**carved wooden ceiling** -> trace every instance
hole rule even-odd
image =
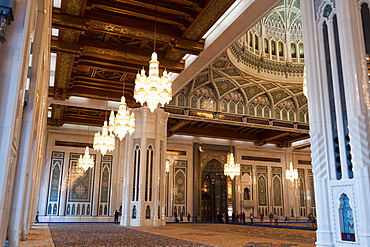
[[[52,36],[51,51],[57,53],[57,61],[55,82],[54,87],[50,88],[50,96],[59,100],[63,100],[73,96],[79,96],[102,99],[119,100],[123,91],[123,84],[125,84],[125,93],[129,106],[134,107],[138,105],[132,100],[133,89],[135,76],[143,67],[147,69],[151,55],[154,50],[157,52],[161,71],[165,68],[170,72],[180,73],[184,67],[182,59],[185,54],[199,54],[203,49],[204,44],[202,37],[215,22],[235,0],[205,0],[201,1],[179,0],[62,0],[61,8],[54,8],[52,16],[52,27],[59,30],[59,36]]]
[[[77,96],[103,100],[120,101],[123,91],[129,107],[140,107],[133,98],[134,82],[136,74],[144,67],[147,72],[150,58],[153,51],[157,52],[160,65],[160,74],[165,69],[170,72],[180,73],[184,68],[183,56],[187,54],[198,55],[204,49],[204,41],[202,37],[235,0],[103,0],[61,0],[61,8],[53,8],[52,21],[52,27],[59,30],[58,35],[52,36],[51,45],[51,52],[56,54],[55,83],[49,89],[49,97],[58,101],[67,99],[73,96]],[[102,110],[57,104],[52,104],[52,115],[48,120],[48,124],[54,126],[60,126],[66,123],[75,124],[102,126],[107,111]],[[179,128],[179,120],[170,118],[168,122],[169,135],[178,133],[191,134],[190,128],[196,133],[202,133],[206,136],[225,138],[228,133],[237,133],[237,129],[231,128],[227,131],[228,124],[224,124],[223,131],[214,131],[219,127],[211,124],[202,125],[202,120],[196,120],[185,122],[181,121],[182,128]],[[263,140],[252,139],[258,136],[275,139],[270,136],[280,137],[282,142],[286,143],[303,138],[292,131],[291,135],[282,133],[258,131],[257,125],[257,131],[247,130],[243,131],[254,134],[244,135],[243,139],[262,143]],[[305,129],[304,137],[309,136]]]

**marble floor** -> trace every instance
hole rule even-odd
[[[28,236],[26,241],[22,241],[19,246],[23,247],[46,246],[223,246],[264,247],[314,247],[316,239],[315,231],[311,230],[304,230],[269,227],[264,227],[247,225],[227,224],[197,223],[172,223],[162,227],[125,227],[111,223],[37,223],[33,227]]]

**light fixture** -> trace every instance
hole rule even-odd
[[[166,159],[166,165],[165,169],[166,173],[169,173],[170,169],[170,160],[168,159]]]
[[[159,104],[163,105],[169,102],[172,98],[172,81],[168,77],[167,71],[165,70],[162,77],[159,76],[159,65],[158,56],[155,51],[156,39],[156,15],[155,17],[155,21],[154,44],[154,51],[151,56],[151,59],[149,63],[149,73],[148,78],[145,74],[144,68],[142,69],[140,74],[138,73],[135,80],[134,98],[142,105],[146,102],[149,109],[152,113],[157,108]],[[156,14],[157,12],[157,5],[156,7]]]
[[[306,66],[304,66],[303,79],[303,92],[304,96],[308,97],[307,96],[307,87],[306,72]]]
[[[115,123],[114,132],[120,140],[121,142],[127,133],[128,131],[131,135],[135,130],[135,117],[134,113],[131,113],[131,116],[127,108],[124,95],[123,97],[122,95],[119,108],[115,118]]]
[[[293,165],[291,161],[290,163],[289,170],[287,168],[286,173],[286,179],[288,179],[292,181],[290,182],[294,182],[295,179],[298,179],[298,173],[297,169],[293,169]]]
[[[133,113],[130,114],[129,110],[127,109],[127,105],[125,101],[124,93],[125,85],[125,79],[124,77],[123,89],[123,93],[118,111],[115,118],[115,125],[114,132],[122,142],[123,137],[124,138],[127,133],[128,132],[131,136],[135,130],[135,114]]]
[[[228,161],[224,166],[224,172],[225,176],[231,176],[229,177],[233,180],[234,177],[240,175],[240,164],[235,163],[234,156],[232,152],[227,154],[227,161]]]
[[[84,171],[86,171],[90,168],[93,168],[94,166],[94,160],[93,156],[89,154],[89,148],[90,147],[86,146],[85,152],[83,156],[81,154],[79,158],[78,157],[78,161],[77,165],[82,168],[83,168]]]
[[[115,117],[113,111],[112,111],[110,119],[111,118],[112,118],[113,128],[114,134],[118,137],[121,142],[124,137],[125,137],[128,132],[131,136],[135,130],[135,114],[133,113],[130,114],[129,110],[127,108],[127,104],[126,104],[124,95],[126,76],[126,66],[125,68],[123,82],[123,94],[121,98],[121,100],[118,111]],[[126,64],[126,52],[125,54],[125,66]]]
[[[108,126],[107,121],[104,121],[104,126],[103,124],[101,135],[100,132],[97,132],[94,137],[94,141],[93,148],[96,150],[100,151],[103,156],[109,151],[113,151],[115,148],[115,137],[113,133],[112,132],[108,133]]]
[[[175,155],[171,155],[167,154],[170,152],[168,150],[167,152],[166,165],[165,169],[167,174],[170,170],[170,167],[178,157]]]
[[[85,152],[83,156],[81,154],[79,158],[78,157],[78,161],[77,165],[82,168],[83,168],[84,171],[86,171],[94,166],[94,160],[93,156],[89,154],[89,146],[86,146]],[[87,135],[89,139],[89,125],[88,127],[88,133]]]
[[[109,151],[113,151],[115,148],[115,136],[113,133],[115,125],[114,120],[114,111],[111,111],[111,113],[109,119],[109,127],[106,119],[104,122],[104,126],[103,124],[101,135],[99,131],[94,135],[94,139],[93,148],[98,151],[100,150],[100,151],[103,156]],[[107,117],[108,97],[108,89],[107,91],[106,114],[105,118]]]

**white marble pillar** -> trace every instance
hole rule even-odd
[[[26,21],[29,16],[25,14],[30,6],[31,1],[17,0],[16,3],[17,7],[14,16],[14,21],[7,27],[6,32],[7,40],[2,46],[0,52],[0,115],[5,116],[0,119],[0,197],[0,230],[0,247],[5,244],[6,235],[8,223],[8,219],[10,214],[10,206],[13,188],[13,182],[16,162],[18,155],[18,139],[20,131],[22,114],[25,84],[25,74],[27,70],[27,55],[29,52],[29,47],[30,27],[30,23]]]
[[[123,207],[121,225],[138,226],[156,226],[165,225],[165,217],[163,213],[165,205],[165,164],[166,152],[167,130],[167,124],[168,114],[162,109],[156,109],[153,114],[147,107],[142,107],[134,110],[136,118],[136,129],[132,136],[126,142],[125,176],[122,199]],[[132,214],[136,210],[136,216]]]
[[[370,151],[370,114],[369,83],[368,68],[366,65],[365,49],[362,22],[361,13],[361,2],[367,2],[367,4],[363,7],[369,11],[370,7],[370,1],[356,1],[345,0],[337,2],[340,44],[343,50],[341,53],[343,68],[344,87],[346,91],[346,101],[348,120],[348,125],[354,177],[353,179],[349,179],[351,188],[345,193],[354,193],[355,196],[351,195],[349,202],[353,210],[353,219],[355,223],[355,229],[356,242],[363,246],[370,246],[370,227],[369,223],[370,219],[369,210],[370,166],[369,149]],[[338,206],[338,201],[334,205]]]
[[[315,189],[317,212],[318,230],[316,231],[317,239],[316,245],[321,246],[332,246],[333,242],[333,233],[332,224],[330,224],[330,211],[329,207],[330,203],[327,198],[329,198],[328,184],[326,182],[329,175],[326,166],[328,155],[333,153],[328,150],[328,140],[326,132],[332,133],[324,123],[330,115],[326,100],[323,93],[327,93],[327,89],[325,85],[321,85],[321,81],[326,79],[325,73],[323,69],[325,62],[324,58],[318,54],[323,54],[323,50],[322,45],[323,41],[322,28],[316,28],[314,5],[314,1],[301,1],[301,9],[305,50],[305,59],[307,78],[308,101],[310,116],[310,132],[312,164],[315,182]]]
[[[27,104],[23,110],[21,133],[19,143],[18,157],[12,198],[8,232],[9,246],[18,246],[20,240],[26,240],[28,219],[34,218],[36,212],[30,212],[30,196],[37,196],[31,189],[33,186],[32,178],[39,162],[37,154],[45,147],[40,147],[40,137],[44,133],[46,117],[44,113],[47,107],[41,102],[45,101],[48,93],[48,73],[47,59],[44,61],[49,55],[49,45],[50,41],[48,36],[43,35],[42,31],[50,27],[51,13],[47,14],[43,5],[36,6],[36,1],[29,3],[28,8],[30,11],[29,15],[30,23],[35,23],[35,26],[30,26],[30,33],[34,33],[33,42],[34,40],[33,48],[31,73],[28,91],[28,97]],[[24,66],[28,66],[27,62],[32,57],[29,57]]]
[[[368,71],[366,66],[364,41],[360,5],[365,1],[341,0],[334,3],[327,1],[301,1],[301,6],[307,77],[308,98],[310,117],[310,130],[313,172],[315,181],[315,191],[318,226],[316,246],[346,246],[351,245],[370,246],[370,217],[368,213],[370,180],[369,137],[370,132],[369,117]],[[323,35],[325,22],[327,26],[327,36]]]

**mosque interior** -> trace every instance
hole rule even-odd
[[[369,228],[357,214],[366,210],[363,193],[368,190],[368,148],[370,96],[368,87],[370,71],[370,4],[369,0],[350,1],[318,0],[311,1],[287,0],[58,0],[49,1],[0,0],[0,55],[8,60],[0,68],[8,82],[0,84],[0,113],[7,117],[0,119],[0,162],[8,164],[0,167],[2,198],[0,222],[9,226],[0,231],[0,245],[18,246],[33,226],[34,211],[41,223],[98,223],[114,222],[115,212],[120,215],[120,226],[148,227],[149,231],[184,218],[193,223],[216,222],[240,214],[254,218],[269,219],[269,215],[288,222],[306,222],[308,217],[321,217],[321,229],[317,233],[317,246],[344,246],[348,243],[370,243]],[[84,167],[83,153],[89,153],[91,165]],[[228,167],[238,167],[237,171],[226,173]],[[120,114],[128,121],[121,126]],[[54,226],[56,232],[68,225]],[[154,98],[161,98],[160,103],[153,103]],[[307,78],[311,84],[307,92]],[[47,228],[40,225],[40,232]],[[98,224],[89,225],[100,229]],[[311,237],[307,244],[313,245]]]

